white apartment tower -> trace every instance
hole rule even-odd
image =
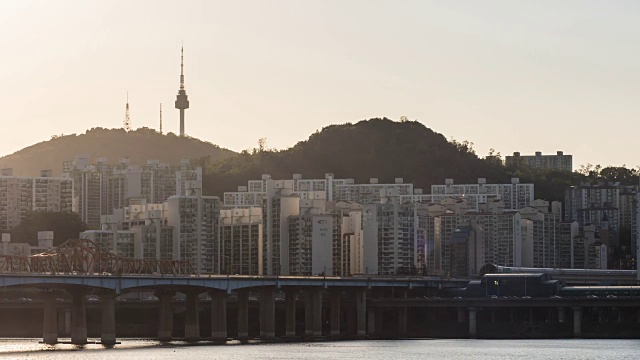
[[[288,217],[289,222],[288,257],[288,274],[300,276],[312,276],[316,275],[333,276],[333,239],[334,217],[331,215],[317,214],[303,214],[295,216]]]
[[[173,250],[174,260],[189,260],[198,274],[209,274],[220,273],[219,264],[220,264],[218,247],[219,231],[220,201],[218,197],[210,196],[203,196],[199,195],[187,196],[171,196],[167,201],[167,225],[174,227]]]

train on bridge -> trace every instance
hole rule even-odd
[[[485,264],[480,270],[478,275],[483,276],[487,274],[519,274],[526,273],[545,274],[549,275],[550,279],[561,281],[569,285],[599,285],[603,286],[618,285],[638,285],[637,270],[631,270],[590,269],[574,269],[552,268],[509,267],[492,264]]]
[[[630,285],[615,286],[567,285],[562,281],[554,278],[548,273],[492,273],[483,275],[480,280],[471,280],[463,291],[458,292],[458,296],[468,298],[479,298],[486,297],[499,298],[510,297],[533,298],[548,297],[577,298],[600,297],[640,297],[640,286]]]

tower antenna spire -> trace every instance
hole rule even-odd
[[[180,136],[185,136],[185,132],[184,115],[185,110],[189,108],[189,104],[188,97],[184,88],[184,48],[182,45],[181,49],[180,80],[180,85],[177,97],[175,103],[175,108],[180,110]]]
[[[180,84],[180,90],[184,90],[184,64],[183,60],[184,56],[183,57],[184,49],[182,45],[181,50],[181,65]]]
[[[160,103],[160,132],[161,136],[163,134],[162,121],[162,103]]]
[[[125,131],[130,131],[132,130],[131,126],[130,111],[128,99],[128,91],[127,94],[125,111],[125,117],[123,123],[123,127]]]

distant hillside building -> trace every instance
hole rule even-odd
[[[336,179],[332,173],[326,173],[324,179],[303,179],[301,174],[293,174],[292,179],[274,180],[269,174],[263,174],[261,180],[248,180],[248,186],[239,186],[237,192],[225,192],[223,198],[225,207],[241,207],[260,206],[267,193],[267,183],[274,182],[276,188],[289,189],[291,193],[299,196],[301,200],[322,198],[327,201],[357,202],[364,205],[379,202],[381,198],[381,190],[387,191],[393,188],[399,195],[411,195],[413,191],[413,184],[403,182],[403,178],[395,178],[393,183],[389,184],[379,183],[379,178],[371,178],[368,184],[356,184],[354,179]]]
[[[52,170],[43,170],[40,177],[23,177],[13,176],[12,169],[2,169],[0,173],[0,232],[7,232],[20,223],[28,211],[37,211],[70,212],[73,210],[73,199],[74,195],[73,188],[74,183],[72,179],[57,177],[52,177]]]
[[[477,210],[480,203],[487,203],[493,200],[500,200],[504,205],[504,210],[518,210],[524,207],[529,206],[534,199],[534,184],[521,184],[519,178],[512,178],[510,184],[487,184],[486,178],[479,178],[477,184],[454,184],[454,179],[445,179],[445,185],[431,185],[431,194],[426,196],[444,196],[454,198],[469,198],[475,206],[470,207]]]
[[[562,151],[558,151],[556,155],[544,155],[540,152],[536,152],[535,155],[521,155],[520,152],[514,152],[512,156],[505,156],[505,164],[508,166],[527,166],[534,169],[561,170],[572,172],[573,171],[572,164],[572,155],[565,155]]]
[[[106,158],[98,158],[95,164],[90,164],[89,155],[78,155],[75,160],[63,163],[63,176],[74,179],[75,211],[79,213],[82,220],[91,228],[96,229],[100,228],[100,216],[112,214],[114,209],[123,208],[128,205],[128,199],[135,198],[142,198],[151,203],[161,203],[165,201],[171,196],[182,196],[187,195],[187,186],[202,188],[202,168],[190,164],[189,160],[183,160],[179,166],[174,166],[154,160],[148,160],[145,165],[131,165],[128,158],[121,159],[118,164],[108,164]]]

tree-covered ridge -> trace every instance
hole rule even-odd
[[[181,159],[192,159],[199,158],[214,162],[230,156],[236,153],[219,146],[190,137],[180,137],[172,133],[162,135],[152,129],[142,127],[136,130],[128,132],[123,129],[113,129],[95,128],[88,130],[83,134],[59,135],[54,136],[48,141],[41,142],[23,149],[5,157],[0,158],[0,168],[14,168],[14,175],[29,176],[39,175],[39,171],[45,169],[52,169],[56,176],[61,174],[63,161],[73,160],[79,154],[89,154],[93,160],[98,157],[106,157],[110,163],[115,163],[123,157],[128,157],[132,164],[144,164],[147,160],[154,159],[173,164],[179,164]]]
[[[333,172],[337,178],[354,178],[356,182],[368,182],[369,178],[376,177],[382,182],[393,182],[395,177],[402,177],[405,182],[413,182],[416,188],[423,188],[427,194],[432,184],[443,184],[445,178],[453,178],[456,183],[476,183],[479,177],[486,178],[488,182],[508,183],[512,177],[519,177],[522,183],[533,182],[536,187],[536,198],[564,201],[564,191],[567,187],[581,182],[606,180],[634,184],[638,184],[638,170],[623,168],[592,168],[582,172],[547,171],[524,168],[505,167],[495,154],[482,158],[477,156],[470,142],[448,141],[443,135],[433,131],[417,121],[407,121],[395,122],[386,118],[376,118],[352,124],[334,125],[326,127],[288,149],[282,150],[267,149],[264,140],[256,148],[225,159],[209,167],[204,180],[204,190],[207,194],[220,195],[225,191],[235,191],[239,185],[246,185],[247,180],[260,178],[261,174],[267,173],[276,178],[291,178],[293,173],[301,173],[306,178],[322,178],[326,172]]]
[[[11,230],[11,241],[14,243],[28,243],[33,246],[38,246],[38,238],[37,236],[39,231],[54,231],[54,236],[53,246],[58,246],[70,239],[75,239],[79,238],[79,234],[87,229],[86,224],[82,221],[77,213],[38,211],[33,212],[28,212],[20,224]]]

